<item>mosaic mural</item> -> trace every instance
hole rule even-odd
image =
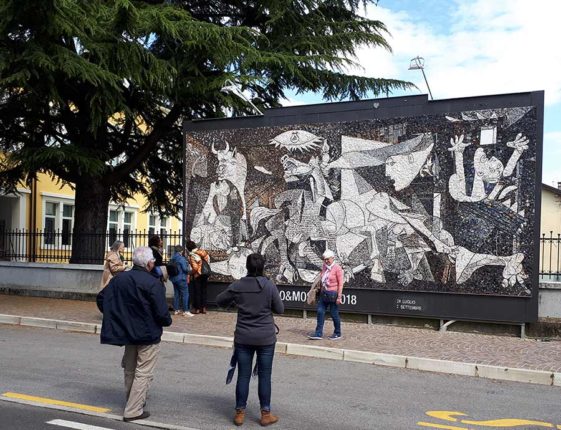
[[[267,273],[280,284],[308,285],[321,268],[321,254],[327,248],[334,250],[344,269],[347,286],[357,288],[525,296],[531,295],[530,277],[534,261],[534,195],[536,164],[536,108],[521,107],[455,112],[441,115],[379,120],[188,132],[186,145],[187,227],[192,240],[212,253],[211,267],[216,280],[230,281],[245,275],[245,258],[254,251],[267,256]]]

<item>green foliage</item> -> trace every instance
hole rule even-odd
[[[137,192],[145,193],[151,205],[166,214],[176,214],[180,207],[177,201],[182,187],[181,119],[224,116],[224,107],[230,106],[240,113],[251,111],[239,101],[219,91],[227,79],[235,79],[255,97],[254,102],[261,108],[276,107],[288,91],[317,91],[327,100],[352,99],[387,93],[412,86],[404,81],[360,77],[347,74],[345,68],[354,65],[356,49],[364,44],[390,50],[385,38],[387,31],[383,23],[361,17],[361,11],[375,2],[366,0],[267,0],[253,1],[231,0],[151,0],[0,0],[0,148],[7,156],[0,165],[0,187],[13,192],[19,180],[32,178],[37,172],[46,172],[80,188],[94,181],[108,188],[114,201],[122,201]]]

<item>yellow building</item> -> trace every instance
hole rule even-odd
[[[31,250],[35,248],[37,254],[42,255],[37,261],[60,261],[60,257],[64,255],[69,256],[71,247],[71,236],[74,220],[74,192],[67,184],[62,186],[45,174],[39,174],[38,179],[31,188],[24,186],[18,187],[19,195],[9,195],[0,193],[0,257],[17,254],[17,259],[27,260]],[[114,240],[123,240],[129,251],[138,246],[146,245],[145,238],[154,234],[160,234],[164,239],[164,245],[169,253],[169,247],[179,243],[179,233],[182,229],[181,218],[165,218],[154,212],[146,211],[146,199],[141,195],[137,195],[135,199],[131,199],[124,205],[110,204],[108,211],[107,242],[109,247]],[[27,232],[41,231],[41,235],[33,237]],[[5,232],[16,232],[19,230],[21,234],[1,234]],[[173,239],[169,238],[169,234],[178,234]]]
[[[556,188],[542,183],[541,204],[541,233],[549,237],[551,232],[556,238],[558,233],[561,234],[561,188]]]
[[[541,204],[541,224],[540,235],[541,239],[540,248],[540,273],[542,273],[542,279],[551,280],[559,280],[560,276],[555,274],[561,273],[561,184],[556,188],[542,183]]]

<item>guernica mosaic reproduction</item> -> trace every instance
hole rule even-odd
[[[347,287],[355,288],[524,296],[531,296],[530,280],[534,263],[534,238],[536,151],[536,107],[516,107],[455,112],[439,115],[391,119],[186,132],[187,228],[192,239],[211,253],[214,280],[230,281],[246,275],[245,262],[247,254],[258,251],[267,257],[267,274],[280,284],[309,285],[322,266],[321,255],[326,248],[333,250],[344,270]]]

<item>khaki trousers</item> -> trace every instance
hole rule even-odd
[[[124,418],[130,418],[137,417],[143,413],[144,406],[148,390],[153,378],[153,372],[159,355],[160,347],[160,343],[151,345],[125,345],[125,349],[121,365],[124,370],[124,378],[126,397],[127,401],[124,412]]]

